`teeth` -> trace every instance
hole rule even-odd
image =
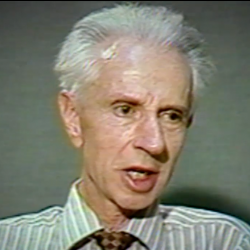
[[[133,171],[129,171],[128,173],[132,179],[142,179],[148,174],[145,172],[141,172]]]

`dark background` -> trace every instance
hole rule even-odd
[[[101,7],[110,6],[115,2],[109,1],[73,1],[9,2],[1,1],[0,6],[0,205],[0,218],[39,210],[51,205],[64,205],[71,183],[78,175],[80,158],[71,145],[62,128],[56,105],[57,86],[58,82],[52,70],[55,57],[63,40],[75,23],[86,14]],[[210,209],[233,215],[250,223],[250,82],[250,3],[242,1],[197,1],[155,1],[154,4],[168,5],[184,13],[191,24],[195,25],[205,36],[209,45],[209,49],[217,68],[217,72],[199,105],[193,126],[190,130],[187,143],[179,162],[174,176],[162,197],[163,203],[193,206]]]

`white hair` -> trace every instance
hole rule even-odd
[[[181,14],[162,6],[144,6],[136,4],[127,4],[123,5],[117,5],[112,8],[105,8],[99,11],[93,12],[76,23],[72,30],[63,43],[62,47],[56,60],[55,71],[59,76],[60,83],[60,87],[64,90],[75,92],[84,84],[93,82],[99,77],[101,65],[99,59],[103,57],[112,57],[112,49],[104,51],[97,45],[107,40],[112,37],[130,37],[150,41],[159,46],[169,46],[177,48],[187,59],[192,70],[193,82],[193,96],[196,97],[199,89],[203,88],[206,84],[213,66],[205,52],[204,40],[200,33],[194,28],[188,25]]]

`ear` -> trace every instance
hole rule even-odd
[[[64,91],[63,91],[59,93],[58,98],[58,102],[60,114],[64,124],[65,129],[71,141],[76,148],[80,148],[83,144],[82,129],[81,131],[80,117],[77,111],[76,102],[75,104],[74,96],[72,93]]]

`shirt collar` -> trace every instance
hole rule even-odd
[[[78,179],[72,186],[63,212],[61,221],[59,225],[59,236],[62,243],[62,249],[68,250],[77,242],[93,233],[98,230],[103,229],[99,223],[95,214],[94,213],[81,198],[77,189],[77,185],[81,182]]]
[[[160,240],[163,224],[163,219],[159,211],[158,203],[155,203],[145,211],[142,215],[131,219],[127,226],[123,229],[124,231],[129,233],[135,236],[140,239],[141,242],[150,250],[160,249],[161,244],[161,240]]]
[[[62,244],[62,249],[68,250],[75,244],[81,240],[87,237],[93,233],[103,228],[100,224],[96,215],[88,206],[81,197],[78,192],[77,187],[81,180],[79,179],[73,183],[69,194],[68,199],[65,205],[61,220],[58,227],[59,233],[59,237]],[[122,230],[131,234],[135,236],[140,239],[143,244],[149,249],[158,249],[158,244],[160,244],[159,236],[162,229],[163,223],[163,219],[160,214],[158,210],[158,204],[155,204],[149,208],[143,216],[139,216],[130,220],[130,221]]]

